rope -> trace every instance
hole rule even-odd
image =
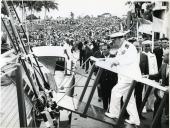
[[[69,69],[64,67],[65,66],[61,66],[57,64],[56,65],[70,71],[75,73],[83,77],[89,78],[87,77],[89,76],[83,75],[81,73],[74,71],[73,71]],[[94,79],[90,78],[92,79],[90,80],[96,80]]]
[[[13,84],[16,85],[16,82],[9,76],[7,75],[9,74],[5,74],[6,77],[11,81],[12,81]],[[16,67],[15,70],[17,69]],[[4,72],[6,71],[1,71]]]
[[[2,77],[16,70],[18,68],[13,68],[15,69],[12,69],[8,71],[5,72],[3,71],[1,71],[5,73],[3,73],[1,74],[0,77]]]

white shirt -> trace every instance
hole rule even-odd
[[[143,3],[142,6],[142,10],[143,8],[145,12],[146,11],[147,3]]]
[[[65,42],[63,47],[66,51],[67,49],[67,53],[71,60],[73,57],[72,56],[72,52],[71,51],[72,47]],[[66,56],[66,58],[67,58],[67,57]]]
[[[157,74],[158,73],[158,69],[157,62],[155,54],[154,54],[150,52],[149,52],[146,54],[148,58],[148,62],[149,66],[148,64],[149,68],[149,75]]]

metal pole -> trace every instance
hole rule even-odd
[[[30,74],[26,65],[25,61],[22,59],[21,60],[21,56],[19,59],[21,62],[25,72],[29,80],[31,85],[32,85],[32,88],[34,92],[35,97],[38,98],[38,96],[35,85],[32,79],[31,78]]]
[[[140,108],[139,111],[139,116],[141,114],[144,106],[149,96],[152,89],[152,87],[150,85],[147,90],[144,98]]]
[[[36,91],[33,83],[29,73],[28,74],[28,70],[26,66],[25,61],[21,59],[21,62],[23,66],[27,76],[32,86],[36,97],[38,97],[36,93]],[[9,37],[10,37],[10,39],[14,46],[15,46],[15,45],[14,41],[13,41],[11,36],[7,28],[5,23],[4,22],[2,18],[1,19],[5,28],[7,32]],[[15,49],[17,53],[20,51],[20,48],[18,43],[16,43],[16,44],[18,48],[17,50],[17,48]],[[14,35],[14,36],[17,42],[17,40],[15,34]],[[11,21],[9,21],[10,23],[11,26]],[[13,28],[12,31],[14,34]]]
[[[49,90],[50,89],[50,85],[47,83],[43,74],[40,67],[35,55],[33,53],[33,57],[37,65],[39,70],[42,77],[42,79],[44,83],[45,88]],[[28,53],[21,38],[14,25],[11,23],[11,28],[12,28],[14,32],[14,36],[19,37],[19,42],[21,43],[25,53],[28,55]],[[11,17],[11,21],[14,22],[11,15],[10,16],[10,11],[6,2],[7,1],[3,1],[5,7],[7,11],[9,16]],[[21,23],[16,11],[12,3],[13,10],[14,10],[19,22],[20,23]],[[25,32],[23,27],[21,24],[21,27],[25,35]],[[31,64],[31,61],[29,57],[28,59],[30,62]],[[32,53],[33,51],[30,47],[31,51]],[[27,39],[28,41],[28,38]]]
[[[139,36],[138,23],[138,17],[137,20],[137,26],[136,24],[137,30],[137,43],[138,41]]]
[[[4,21],[2,17],[1,16],[1,20],[4,26],[7,33],[12,44],[17,54],[19,51],[20,50],[16,48],[15,43],[14,43],[12,38],[10,34]],[[16,41],[17,41],[17,40],[16,39]],[[18,45],[18,47],[19,47],[19,46]]]
[[[15,66],[17,67],[16,74],[16,85],[17,91],[18,105],[19,117],[20,123],[20,127],[27,127],[27,123],[26,112],[25,102],[24,93],[23,86],[22,71],[21,66],[22,65],[18,64]]]
[[[97,74],[96,78],[94,82],[94,84],[91,90],[90,94],[88,98],[88,100],[85,107],[83,114],[84,116],[86,114],[89,107],[91,101],[96,88],[101,75],[103,71],[102,67],[101,69],[100,67],[99,70]]]
[[[92,75],[94,71],[95,67],[95,65],[93,65],[90,73],[85,84],[83,91],[80,97],[79,102],[82,102],[84,95],[87,89],[89,83]]]
[[[153,53],[154,45],[154,31],[152,31],[152,49],[151,49]]]
[[[6,8],[9,18],[10,16],[11,26],[12,30],[13,28],[14,34],[15,36],[20,38],[19,39],[18,41],[22,44],[22,46],[23,48],[26,53],[27,53],[25,46],[20,37],[18,32],[17,31],[17,30],[14,25],[14,23],[13,25],[14,21],[10,13],[10,10],[9,10],[7,2],[4,0],[3,1],[4,7]]]
[[[18,14],[17,13],[14,7],[13,2],[12,2],[12,7],[17,17],[17,19],[18,19],[19,23],[21,23],[20,19],[19,18]],[[27,40],[28,40],[28,38],[22,25],[22,24],[21,24],[21,28]],[[24,5],[23,5],[23,8],[24,8]],[[23,0],[22,1],[23,2]],[[24,4],[24,3],[23,3]],[[28,42],[27,43],[28,43]]]
[[[167,99],[169,95],[165,93],[164,92],[164,96],[159,107],[153,120],[151,126],[151,128],[155,128],[157,123],[157,121],[162,112],[163,109],[165,105]]]

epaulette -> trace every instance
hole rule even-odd
[[[129,44],[125,44],[125,46],[128,50],[129,47]]]
[[[121,53],[121,55],[124,55],[126,52],[126,50],[123,50]]]

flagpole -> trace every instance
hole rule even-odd
[[[152,31],[152,51],[153,53],[154,45],[154,31]]]
[[[138,29],[138,17],[137,20],[137,26],[136,24],[137,30],[137,43],[138,41],[139,34]]]

